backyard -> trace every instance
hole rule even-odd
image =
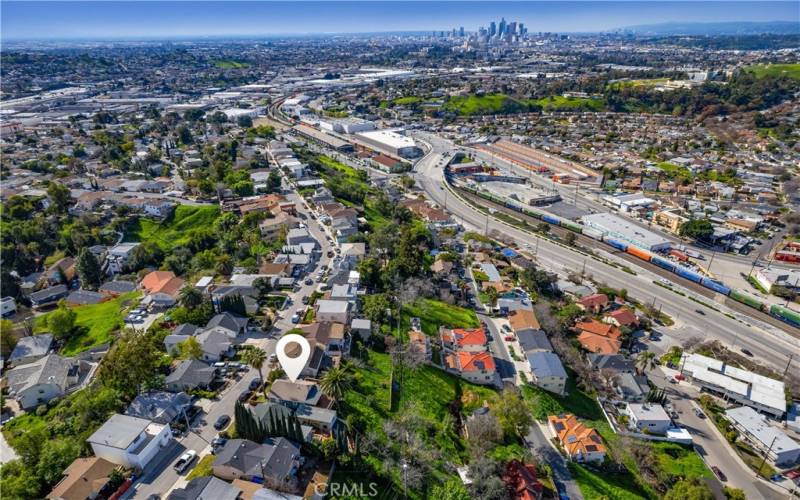
[[[133,306],[141,292],[135,291],[121,295],[114,299],[102,303],[79,306],[72,309],[77,313],[76,322],[76,334],[67,340],[61,352],[62,355],[70,356],[94,347],[111,341],[115,333],[123,327],[126,311]],[[49,331],[47,324],[48,313],[36,317],[34,328],[34,333],[45,333]]]

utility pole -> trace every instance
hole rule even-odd
[[[786,367],[783,374],[783,378],[785,379],[793,359],[793,354],[790,354],[789,359],[787,363]]]
[[[775,436],[772,441],[768,449],[765,453],[763,457],[762,461],[759,467],[756,472],[756,477],[758,477],[760,472],[765,464],[766,461],[768,456],[772,449],[776,440],[777,440],[777,436]]]

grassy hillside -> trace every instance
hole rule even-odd
[[[135,291],[120,296],[112,300],[97,304],[84,305],[73,308],[77,315],[76,324],[78,333],[66,342],[61,354],[68,356],[84,351],[92,347],[109,342],[115,333],[123,327],[125,313],[136,301],[141,292]],[[34,328],[34,333],[43,333],[48,332],[47,321],[48,313],[36,317]]]
[[[153,241],[166,251],[189,242],[190,233],[194,230],[203,229],[213,229],[216,220],[220,214],[219,208],[215,206],[197,206],[179,205],[171,217],[163,221],[144,218],[140,218],[136,224],[126,234],[125,240],[142,242]]]
[[[604,102],[600,99],[584,98],[568,98],[561,96],[549,96],[551,97],[526,101],[530,104],[534,104],[539,106],[546,111],[572,111],[576,110],[597,111],[603,111],[605,108]]]
[[[525,110],[525,106],[512,98],[504,94],[488,94],[481,96],[472,95],[468,96],[453,96],[449,98],[442,108],[444,112],[452,112],[464,116],[476,115],[517,113]]]
[[[238,61],[230,59],[226,59],[222,60],[218,60],[214,62],[215,67],[222,69],[241,69],[249,67],[248,63]]]
[[[751,66],[747,68],[747,71],[754,73],[758,78],[762,78],[766,76],[787,76],[794,79],[800,80],[800,63],[794,64],[779,64],[757,65]]]

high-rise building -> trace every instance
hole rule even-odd
[[[524,24],[520,22],[519,25],[519,34],[520,36],[524,36],[526,33]]]
[[[489,25],[488,35],[491,37],[495,36],[497,32],[497,30],[496,23],[493,21],[491,21]]]
[[[462,25],[459,29],[459,35],[460,37],[464,37],[465,33],[465,30],[463,26]]]
[[[510,22],[508,25],[508,34],[512,36],[518,34],[516,33],[517,27],[517,23],[515,22]]]
[[[504,18],[501,18],[499,25],[498,35],[502,37],[505,34],[506,30],[506,22]]]

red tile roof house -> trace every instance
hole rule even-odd
[[[607,324],[594,320],[587,322],[580,322],[575,325],[575,329],[580,333],[577,338],[585,350],[593,353],[602,354],[618,354],[621,348],[622,343],[620,339],[621,335],[621,331],[614,325]]]
[[[632,310],[626,307],[624,307],[608,313],[604,316],[603,321],[605,323],[614,325],[618,327],[630,327],[632,328],[638,326],[639,322],[638,318]]]
[[[484,385],[499,385],[500,381],[493,356],[488,351],[472,352],[463,351],[449,352],[444,355],[444,363],[445,369],[458,375],[462,378],[472,383]]]
[[[483,328],[467,329],[448,329],[441,327],[439,332],[442,345],[445,350],[453,352],[457,351],[478,352],[485,351],[488,340]]]
[[[502,477],[503,482],[508,486],[509,498],[516,500],[538,500],[542,498],[543,492],[543,484],[538,480],[535,467],[529,464],[524,464],[518,460],[514,459],[507,464],[505,472]]]
[[[608,296],[604,294],[594,294],[585,297],[578,301],[577,305],[581,310],[597,314],[598,313],[608,306],[609,302]]]

